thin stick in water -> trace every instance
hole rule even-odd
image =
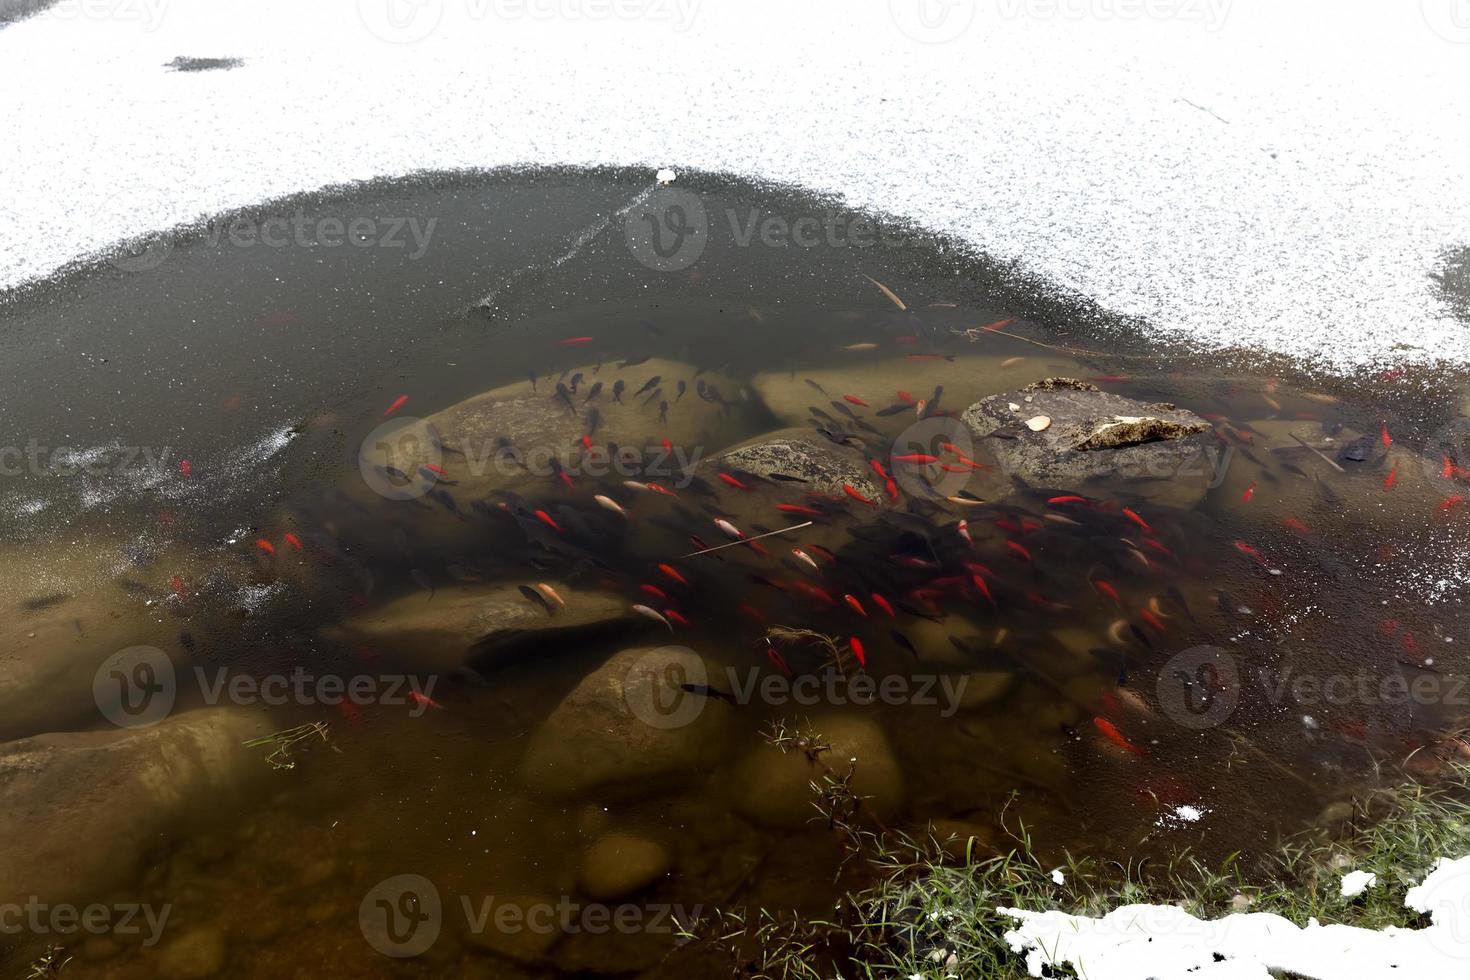
[[[709,548],[691,553],[682,557],[687,558],[742,545],[750,542],[804,528],[812,525],[814,521],[808,521],[803,523],[785,528],[772,531],[726,544]]]

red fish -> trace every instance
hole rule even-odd
[[[182,597],[186,591],[185,583],[181,576],[175,575],[170,579],[170,587],[172,592],[176,595]]]
[[[192,474],[192,464],[187,460],[181,460],[179,464],[179,471],[182,477],[186,479],[190,478]]]
[[[561,534],[562,530],[555,520],[544,510],[535,510],[534,516],[555,531]]]
[[[869,404],[857,396],[849,394],[843,394],[843,399],[849,403],[864,407],[870,407]]]
[[[927,454],[917,454],[912,454],[898,455],[891,457],[894,462],[898,462],[916,464],[927,464],[939,462],[938,457]]]
[[[866,663],[866,656],[864,648],[860,640],[855,637],[849,637],[849,646],[861,666],[865,667]]]
[[[784,513],[814,517],[823,516],[823,512],[816,509],[799,505],[789,504],[777,504],[775,508]]]
[[[1109,583],[1103,580],[1095,580],[1093,584],[1098,591],[1110,599],[1121,608],[1123,603],[1119,594],[1115,588]]]
[[[662,563],[657,565],[658,570],[682,585],[688,586],[689,584],[686,578],[676,569],[670,565]]]
[[[1109,741],[1141,759],[1147,753],[1132,743],[1110,722],[1106,719],[1099,716],[1093,719],[1094,724],[1097,728]]]
[[[397,397],[382,414],[380,418],[385,419],[402,407],[409,399],[408,395],[404,394]]]
[[[1254,495],[1256,485],[1253,481],[1242,494],[1242,502],[1249,502]]]
[[[303,550],[303,546],[301,540],[293,533],[287,533],[284,535],[284,539],[295,551],[299,552]]]
[[[767,620],[764,614],[758,609],[747,603],[742,603],[737,607],[737,611],[759,624],[765,624]]]
[[[767,644],[766,651],[767,656],[770,661],[780,672],[788,677],[792,676],[792,672],[781,654],[773,647]]]
[[[819,545],[813,544],[809,544],[806,549],[822,557],[829,562],[836,562],[837,558],[835,554],[829,550]]]
[[[980,593],[994,606],[996,603],[992,593],[982,576],[978,574],[974,574],[970,579]]]
[[[1141,517],[1135,512],[1128,508],[1121,509],[1122,514],[1146,532],[1152,533],[1152,527]]]
[[[580,442],[584,449],[590,451],[593,447],[593,443],[590,435],[583,435],[580,440]]]
[[[810,598],[815,599],[829,605],[835,605],[835,601],[829,593],[822,589],[804,582],[797,581],[793,583],[793,587]]]
[[[574,346],[591,342],[595,338],[588,336],[567,338],[557,341],[557,346]]]
[[[1241,553],[1251,557],[1259,563],[1265,565],[1266,561],[1259,551],[1245,542],[1238,540],[1234,542],[1234,547]]]
[[[719,479],[729,485],[738,489],[748,491],[753,488],[727,473],[722,472],[718,474]]]
[[[909,405],[914,404],[914,398],[910,393],[904,390],[897,390],[896,395],[900,402]]]
[[[1016,542],[1008,540],[1005,545],[1021,558],[1028,562],[1032,561],[1032,557],[1029,551],[1023,546]]]
[[[869,458],[869,464],[880,479],[888,479],[888,473],[884,468],[880,460],[873,458]]]
[[[982,328],[986,332],[998,330],[1008,325],[1014,321],[1014,318],[1006,318],[987,325]]]
[[[1167,628],[1159,618],[1150,609],[1144,608],[1139,613],[1140,617],[1153,629],[1161,634],[1167,632]]]
[[[443,705],[424,694],[417,691],[409,691],[409,697],[417,703],[424,706],[442,710]]]
[[[887,616],[892,617],[896,615],[894,609],[887,599],[880,594],[875,592],[870,594],[871,599],[877,607],[882,609]]]
[[[256,547],[268,555],[274,556],[276,552],[274,546],[268,540],[261,538],[255,542]]]
[[[897,503],[899,499],[899,491],[897,485],[893,479],[890,478],[885,481],[885,491],[891,503]]]
[[[1398,466],[1396,463],[1388,473],[1383,482],[1383,488],[1386,490],[1392,489],[1396,482]]]
[[[448,477],[448,472],[442,467],[434,464],[424,463],[422,468],[439,477]]]
[[[1385,448],[1391,448],[1393,441],[1385,422],[1381,424],[1381,442]]]
[[[685,628],[691,628],[693,624],[686,618],[681,615],[678,611],[671,608],[665,608],[663,611],[664,615],[670,620]]]
[[[1460,495],[1452,495],[1447,497],[1440,503],[1439,508],[1440,512],[1447,512],[1461,505],[1465,499]]]
[[[864,608],[858,599],[851,594],[845,594],[843,597],[844,602],[860,616],[867,619],[867,614]]]
[[[656,586],[648,583],[639,584],[639,590],[664,602],[670,601],[668,595],[662,590]]]
[[[1281,523],[1289,529],[1301,534],[1306,534],[1310,533],[1310,529],[1301,521],[1294,517],[1287,517],[1282,519]]]
[[[843,484],[844,493],[849,497],[868,506],[877,507],[877,502],[867,498],[849,484]]]
[[[1081,503],[1087,503],[1087,498],[1075,495],[1064,495],[1051,498],[1047,500],[1048,505],[1056,506],[1064,504]]]

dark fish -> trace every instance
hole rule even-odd
[[[24,601],[21,608],[26,611],[37,611],[51,608],[64,602],[70,597],[70,593],[53,593]]]
[[[414,582],[424,589],[429,592],[429,600],[432,601],[436,591],[434,585],[425,572],[419,569],[411,569],[410,575]]]
[[[536,393],[537,389],[537,380],[534,372],[528,372],[528,377],[533,389],[533,393]]]
[[[656,389],[643,399],[642,405],[649,405],[653,400],[659,398],[662,394],[662,387]]]
[[[813,388],[824,396],[830,397],[820,384],[809,378],[805,379],[805,383]]]
[[[1185,598],[1178,588],[1169,584],[1166,588],[1166,593],[1185,613],[1192,622],[1197,622]]]
[[[600,394],[603,388],[603,383],[599,381],[592,385],[584,401],[584,405],[589,402]]]
[[[687,390],[687,385],[685,381],[679,380],[676,387],[677,393],[675,401],[677,401],[683,397]]]
[[[1299,467],[1289,462],[1281,462],[1281,468],[1295,475],[1305,479],[1309,478],[1307,473]]]
[[[650,355],[644,355],[626,359],[617,363],[619,368],[625,368],[642,364],[646,362],[650,359]]]
[[[991,437],[1014,440],[1019,438],[1024,430],[1017,427],[997,427],[987,434],[987,437]]]
[[[667,423],[667,415],[669,404],[666,400],[660,402],[659,423]]]
[[[639,389],[634,394],[634,398],[657,387],[661,381],[661,375],[656,375],[651,378]]]
[[[1373,452],[1373,438],[1365,435],[1345,445],[1337,456],[1340,460],[1352,462],[1362,462],[1367,460]]]
[[[569,412],[572,416],[576,416],[576,410],[572,400],[571,393],[566,384],[558,382],[556,386],[556,397],[568,407]]]
[[[518,587],[521,594],[529,600],[540,607],[547,613],[548,617],[553,617],[555,614],[553,609],[548,600],[537,590],[525,585],[521,585]]]
[[[457,516],[463,519],[463,515],[453,497],[448,491],[436,487],[428,490],[428,496],[447,510]]]
[[[718,699],[731,704],[738,704],[737,700],[732,694],[717,689],[706,684],[682,683],[679,688],[689,693]]]
[[[426,423],[426,430],[434,446],[442,452],[463,456],[464,454],[462,450],[452,447],[445,443],[440,433],[433,423]]]
[[[942,385],[936,385],[933,394],[928,402],[928,409],[931,414],[939,404],[943,394],[944,389]]]
[[[767,478],[783,482],[804,483],[810,482],[804,479],[786,474],[772,472],[766,474]]]
[[[823,419],[833,424],[839,424],[836,419],[826,413],[822,410],[813,406],[809,406],[808,409],[813,415]]]
[[[859,417],[845,404],[834,400],[830,404],[837,410],[850,419],[855,420]]]
[[[1153,647],[1152,643],[1138,626],[1130,623],[1130,630],[1133,635],[1145,648],[1152,649]]]
[[[910,406],[900,403],[893,405],[876,411],[875,414],[880,417],[889,417],[909,410]]]
[[[600,423],[600,414],[594,406],[587,413],[587,434],[590,436],[595,435]]]
[[[613,394],[613,400],[616,402],[621,403],[621,397],[626,386],[624,381],[620,379],[614,383],[612,390]]]
[[[896,643],[897,643],[913,656],[917,659],[917,652],[911,641],[902,633],[893,628],[889,633]]]
[[[191,633],[187,631],[182,631],[179,635],[179,641],[182,647],[188,652],[192,654],[196,651],[197,645]]]
[[[569,382],[569,387],[572,393],[576,393],[578,387],[584,376],[582,372],[579,372],[572,376]]]
[[[698,372],[696,372],[696,394],[702,399],[707,400],[706,393],[708,387],[706,382],[698,378]]]
[[[497,441],[497,456],[500,458],[508,458],[522,466],[525,465],[518,451],[514,446],[509,438],[502,436]]]

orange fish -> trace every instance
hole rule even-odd
[[[720,480],[731,486],[741,490],[749,491],[753,488],[728,473],[720,472],[718,476]]]
[[[1396,463],[1388,473],[1383,482],[1383,488],[1386,490],[1392,489],[1396,482],[1398,466]]]
[[[877,507],[877,502],[867,498],[849,484],[843,484],[844,493],[849,497],[868,506]]]
[[[993,605],[997,604],[985,580],[978,574],[974,574],[970,579],[980,593]]]
[[[303,546],[301,540],[293,533],[288,532],[284,536],[284,540],[289,544],[298,552],[303,551]]]
[[[683,585],[688,586],[689,584],[686,578],[676,569],[671,565],[660,563],[657,567],[659,571]]]
[[[1381,441],[1385,448],[1389,448],[1393,445],[1393,440],[1386,426],[1386,422],[1381,424]]]
[[[563,531],[555,520],[544,510],[535,510],[534,516],[548,526],[559,533]]]
[[[1121,513],[1131,521],[1137,525],[1146,532],[1152,532],[1151,526],[1135,512],[1128,508],[1122,508]]]
[[[1097,728],[1109,741],[1141,759],[1146,753],[1132,743],[1110,722],[1106,719],[1099,716],[1093,719],[1094,724]]]
[[[1032,561],[1032,557],[1029,551],[1025,547],[1014,541],[1006,540],[1006,546],[1021,558],[1028,562]]]
[[[572,346],[579,345],[591,342],[595,338],[588,336],[567,338],[557,341],[557,346]]]
[[[849,394],[843,394],[843,399],[849,403],[864,407],[870,407],[868,403],[856,396]]]
[[[1465,499],[1460,495],[1452,495],[1445,498],[1438,507],[1441,512],[1447,512],[1461,505]]]
[[[1242,502],[1249,502],[1254,495],[1256,485],[1253,481],[1242,494]]]
[[[870,596],[875,605],[882,609],[888,617],[894,617],[895,613],[891,604],[881,594],[875,593],[870,593]]]
[[[398,396],[382,414],[380,418],[385,419],[402,407],[409,399],[408,394]]]
[[[866,656],[864,648],[860,640],[855,637],[849,637],[849,645],[860,666],[866,667]]]
[[[844,602],[859,615],[864,618],[867,618],[867,614],[864,608],[858,599],[851,594],[845,594],[843,597]]]
[[[1075,495],[1064,495],[1048,499],[1047,504],[1055,506],[1064,504],[1079,503],[1087,503],[1087,498]]]
[[[276,552],[274,547],[267,539],[257,539],[255,546],[268,555],[274,556]]]
[[[1110,599],[1121,608],[1123,604],[1120,596],[1116,589],[1109,583],[1103,580],[1095,580],[1093,584],[1098,591]]]
[[[692,627],[692,623],[675,610],[671,608],[666,608],[662,611],[668,619],[686,628]]]
[[[896,395],[899,401],[907,405],[910,405],[914,403],[913,396],[908,392],[904,390],[897,390]]]
[[[897,455],[892,457],[893,462],[899,462],[917,464],[928,464],[938,462],[938,458],[932,455],[926,454],[916,453],[914,454]]]
[[[777,504],[775,508],[784,513],[795,514],[805,516],[823,516],[822,512],[816,509],[799,505],[787,504]]]

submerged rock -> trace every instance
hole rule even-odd
[[[1065,378],[1048,378],[1010,393],[991,396],[969,407],[961,417],[977,440],[983,440],[1007,473],[1041,486],[1077,489],[1096,479],[1127,481],[1128,489],[1154,502],[1179,507],[1190,507],[1202,497],[1214,474],[1202,435],[1211,429],[1208,423],[1193,413],[1165,403],[1148,404],[1103,391],[1086,382]],[[1038,430],[1027,422],[1040,416],[1050,421]]]
[[[222,970],[225,964],[226,946],[224,934],[218,929],[206,928],[192,931],[164,945],[157,954],[156,964],[158,977],[168,980],[199,980],[214,976]]]
[[[905,805],[904,777],[886,733],[874,719],[864,716],[834,714],[812,718],[809,728],[831,747],[818,755],[821,765],[796,748],[785,752],[764,743],[751,749],[737,766],[730,783],[731,802],[739,813],[758,824],[776,828],[797,829],[820,817],[811,783],[822,779],[824,765],[839,777],[847,773],[850,760],[855,760],[856,773],[850,786],[854,794],[864,798],[862,805],[881,820],[889,820],[901,812]]]
[[[681,683],[716,683],[716,664],[681,646],[633,648],[620,652],[582,680],[552,712],[537,731],[521,765],[521,778],[530,788],[559,797],[587,797],[596,793],[612,798],[643,795],[663,781],[700,776],[703,767],[722,756],[730,740],[735,708],[715,699],[683,691]]]
[[[662,845],[644,838],[623,834],[608,834],[595,841],[584,855],[578,879],[581,888],[589,897],[599,901],[610,901],[622,898],[647,888],[670,871],[673,865],[672,857]]]
[[[28,895],[50,902],[91,902],[138,873],[146,855],[176,832],[225,809],[252,776],[268,772],[259,755],[242,747],[242,742],[264,733],[263,715],[239,708],[215,708],[182,714],[149,728],[41,735],[0,746],[0,901],[25,901]]]
[[[548,582],[566,602],[565,608],[552,601],[553,614],[521,593],[519,584],[466,584],[441,588],[431,597],[426,591],[403,596],[380,608],[361,613],[323,631],[329,639],[366,644],[429,670],[452,670],[472,661],[503,660],[520,642],[531,640],[552,640],[562,635],[625,618],[627,604],[607,594],[574,589],[562,582]]]
[[[812,430],[792,428],[765,435],[712,457],[708,465],[718,470],[734,468],[788,484],[790,489],[801,493],[816,492],[843,498],[846,484],[870,499],[885,500],[884,489],[874,479],[875,474],[859,451],[849,446],[839,445]]]

